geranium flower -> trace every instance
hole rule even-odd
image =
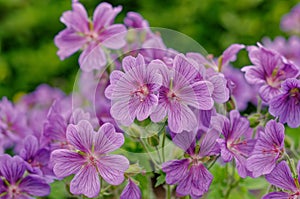
[[[281,90],[282,88],[282,93],[274,97],[270,102],[269,112],[274,116],[279,116],[279,121],[282,123],[287,123],[290,127],[295,128],[299,126],[300,124],[300,80],[294,78],[290,78],[288,79],[282,83]]]
[[[114,8],[108,3],[100,3],[94,11],[93,21],[89,20],[87,13],[83,5],[78,2],[72,2],[73,11],[66,11],[61,18],[61,22],[65,24],[67,28],[59,33],[55,38],[55,44],[59,49],[57,53],[62,60],[71,55],[80,49],[84,50],[83,51],[79,58],[79,62],[81,69],[88,72],[94,69],[101,70],[103,69],[107,62],[106,54],[103,48],[118,49],[124,46],[125,44],[126,29],[124,25],[120,24],[113,24],[114,18],[121,10],[121,6]]]
[[[258,137],[251,155],[247,160],[247,169],[253,173],[253,177],[257,177],[261,175],[264,175],[269,173],[275,168],[277,160],[282,156],[284,148],[284,126],[280,123],[278,123],[274,120],[270,120],[266,125],[265,129],[258,129]]]
[[[113,125],[106,123],[99,128],[98,133],[94,131],[92,126],[87,120],[82,120],[76,125],[70,124],[67,129],[67,141],[74,149],[59,149],[52,152],[51,159],[54,165],[53,171],[57,177],[62,178],[74,174],[75,175],[70,184],[70,190],[72,194],[83,194],[91,198],[98,196],[100,189],[100,182],[99,175],[108,183],[114,185],[118,185],[122,183],[124,179],[124,173],[129,166],[129,161],[124,156],[118,155],[110,155],[107,153],[114,151],[122,146],[124,142],[123,134],[115,132]]]

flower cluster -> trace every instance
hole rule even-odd
[[[82,50],[79,60],[80,70],[77,90],[68,95],[58,89],[45,85],[39,86],[34,92],[24,95],[14,103],[3,97],[0,102],[0,198],[6,199],[42,197],[50,194],[50,183],[64,182],[70,195],[83,195],[89,198],[108,196],[112,198],[131,199],[148,198],[140,188],[145,188],[145,181],[155,180],[155,185],[148,183],[152,190],[159,186],[165,189],[164,193],[167,198],[189,196],[194,199],[211,194],[211,188],[217,180],[215,174],[215,164],[229,177],[222,181],[228,184],[228,189],[220,187],[223,197],[228,198],[231,190],[244,180],[251,178],[260,178],[274,186],[264,195],[260,192],[255,192],[256,196],[267,198],[296,198],[300,196],[299,167],[294,165],[299,155],[285,130],[300,127],[300,40],[295,34],[286,40],[281,37],[276,38],[273,42],[266,37],[262,43],[255,45],[232,44],[217,58],[196,52],[183,53],[167,47],[161,35],[150,28],[149,24],[140,14],[133,12],[127,13],[123,24],[115,24],[114,19],[122,10],[121,6],[113,7],[107,3],[100,3],[95,10],[91,20],[83,5],[77,1],[73,1],[72,10],[64,12],[60,20],[67,26],[54,38],[60,59],[65,59],[77,51]],[[283,18],[282,25],[284,30],[293,32],[299,23],[299,5]],[[230,63],[236,61],[241,50],[248,52],[251,65],[234,68]],[[153,170],[159,175],[157,179],[153,178]],[[257,108],[255,113],[248,105]]]

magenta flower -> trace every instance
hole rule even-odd
[[[281,161],[270,174],[266,175],[266,180],[276,187],[283,189],[282,191],[272,192],[267,194],[262,198],[265,199],[295,199],[300,197],[300,193],[299,182],[300,182],[299,178],[294,178],[288,165],[285,161]],[[299,173],[300,166],[300,162],[299,160],[297,168],[297,173],[299,177],[300,171]]]
[[[263,46],[259,45],[259,47],[251,46],[247,48],[251,62],[255,65],[243,67],[241,71],[245,72],[245,77],[249,84],[255,85],[259,86],[259,92],[260,96],[265,102],[269,102],[272,98],[280,93],[280,87],[282,82],[288,78],[297,77],[299,71],[296,66],[286,60],[286,59],[276,52],[263,47]]]
[[[67,140],[74,149],[59,149],[52,152],[51,159],[54,165],[53,171],[57,177],[62,178],[74,174],[75,175],[70,184],[70,191],[74,194],[83,194],[91,198],[96,197],[100,191],[100,182],[99,175],[108,183],[114,185],[118,185],[122,183],[124,179],[124,172],[129,168],[129,161],[124,156],[118,155],[110,155],[107,153],[114,151],[122,146],[124,142],[123,134],[116,133],[114,128],[111,124],[107,123],[101,126],[97,133],[94,131],[92,126],[87,120],[81,120],[78,125],[70,124],[67,129]]]
[[[141,192],[138,186],[133,180],[129,179],[128,182],[128,183],[122,192],[120,196],[120,199],[141,199]]]
[[[196,132],[191,132],[183,131],[182,133],[176,134],[174,138],[172,139],[174,143],[186,152],[190,157],[185,159],[177,160],[173,160],[166,162],[162,164],[162,169],[166,174],[166,184],[177,184],[176,193],[180,196],[190,195],[193,198],[199,198],[208,191],[213,178],[212,174],[211,174],[203,164],[209,159],[208,156],[216,155],[216,140],[219,136],[219,133],[213,130],[212,130],[207,133],[202,134],[198,140],[196,137]],[[199,152],[196,151],[196,141],[201,140],[199,144],[200,148]]]
[[[136,118],[140,121],[145,120],[154,110],[158,102],[158,98],[156,94],[155,94],[161,85],[162,79],[161,75],[158,73],[157,69],[159,65],[163,64],[162,62],[156,61],[151,62],[148,66],[145,64],[143,56],[139,54],[136,58],[128,56],[123,59],[122,66],[125,72],[125,73],[117,70],[113,71],[110,76],[110,84],[105,91],[105,94],[107,98],[111,99],[112,106],[110,112],[113,118],[127,126],[133,123],[134,119]]]
[[[59,50],[57,54],[62,60],[71,55],[80,49],[84,50],[83,51],[79,59],[79,63],[82,70],[86,71],[90,71],[94,69],[101,70],[107,63],[106,55],[103,48],[118,49],[125,45],[125,37],[126,29],[124,25],[120,24],[113,24],[114,18],[121,10],[121,6],[114,8],[108,3],[100,3],[95,10],[93,17],[93,21],[89,20],[87,13],[83,5],[78,2],[72,3],[73,11],[68,11],[63,14],[60,21],[68,27],[59,33],[55,38],[55,43]]]
[[[222,134],[225,137],[217,139],[218,144],[220,145],[221,151],[221,156],[224,162],[230,162],[234,158],[236,162],[236,165],[239,175],[244,178],[251,173],[246,169],[246,160],[249,156],[253,149],[255,141],[252,137],[252,130],[249,126],[249,121],[245,118],[241,117],[239,111],[234,110],[229,113],[229,119],[221,116],[215,120],[214,124],[218,124],[218,119],[220,123],[225,123],[222,127],[219,125],[214,127],[219,130]]]
[[[159,68],[162,75],[163,79],[162,85],[159,90],[159,99],[158,104],[154,112],[150,116],[152,121],[157,122],[162,121],[167,115],[168,119],[168,125],[171,131],[176,133],[180,133],[184,130],[191,131],[197,128],[197,122],[195,114],[192,112],[191,107],[202,110],[210,110],[213,106],[213,100],[211,95],[213,88],[212,82],[204,81],[197,81],[196,77],[199,75],[198,70],[181,54],[176,56],[173,62],[173,68],[168,68],[167,66],[163,65]]]
[[[36,175],[32,175],[32,174],[24,176],[26,170],[26,166],[21,158],[17,156],[11,157],[7,154],[0,156],[0,199],[31,199],[35,196],[47,196],[50,192],[50,186],[41,177]]]
[[[284,126],[280,123],[278,123],[274,120],[270,120],[266,125],[265,130],[259,129],[258,133],[258,137],[251,155],[247,160],[247,169],[252,172],[254,178],[263,175],[268,174],[275,168],[277,160],[282,156],[284,149]]]
[[[283,82],[281,87],[282,89],[282,93],[274,97],[270,102],[269,112],[274,116],[279,116],[279,121],[282,123],[287,123],[290,127],[295,128],[299,126],[300,124],[300,80],[294,78],[290,78]]]

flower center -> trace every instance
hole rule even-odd
[[[150,92],[147,86],[148,85],[142,85],[138,87],[138,88],[134,93],[134,95],[138,97],[140,101],[141,102],[142,102],[146,99]]]
[[[10,197],[11,196],[13,198],[18,198],[19,195],[21,195],[21,191],[18,186],[14,185],[10,185],[8,189],[8,193]]]
[[[92,165],[96,167],[97,165],[97,159],[92,155],[87,155],[87,161],[89,165]]]

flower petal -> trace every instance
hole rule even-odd
[[[189,160],[187,159],[184,159],[180,160],[173,160],[166,162],[162,164],[162,169],[166,174],[166,180],[167,184],[175,184],[185,178],[185,177],[188,173]]]
[[[113,125],[109,123],[104,123],[106,124],[103,124],[95,135],[94,145],[94,149],[95,153],[102,154],[106,154],[106,153],[114,151],[119,148],[124,144],[124,138],[123,134],[119,133],[116,132],[114,127]]]
[[[290,195],[288,193],[284,192],[272,192],[270,193],[269,193],[266,195],[261,198],[263,199],[290,199]]]
[[[124,189],[123,190],[121,194],[120,199],[141,199],[141,191],[137,185],[130,179],[129,178],[128,183]]]
[[[21,191],[34,196],[46,196],[50,194],[50,187],[45,181],[42,177],[35,175],[28,175],[20,182],[19,187],[21,190]]]
[[[127,158],[121,155],[108,155],[106,156],[102,156],[100,157],[97,165],[99,173],[104,180],[110,184],[114,185],[118,185],[122,183],[124,179],[124,172],[127,170],[129,166],[129,162]]]
[[[51,155],[51,163],[52,161],[54,165],[53,170],[56,176],[59,177],[65,177],[78,172],[82,166],[83,165],[85,164],[85,160],[82,156],[75,152],[69,150],[63,149],[59,149],[54,151],[53,151]]]
[[[6,154],[0,156],[0,163],[1,161],[0,168],[0,172],[3,177],[7,179],[10,184],[15,183],[19,181],[22,177],[25,171],[26,167],[24,162],[23,159],[18,156],[16,156],[12,157]]]
[[[79,58],[79,64],[81,69],[86,72],[91,72],[93,69],[100,70],[100,71],[104,69],[107,62],[106,56],[100,44],[96,45],[97,44],[91,44],[87,46],[87,47],[81,54]]]
[[[103,30],[99,36],[99,39],[100,41],[103,45],[104,46],[111,49],[119,49],[123,47],[126,43],[126,37],[127,31],[124,25],[120,24],[114,24],[114,25],[107,27],[104,31]]]
[[[97,33],[99,31],[103,28],[112,24],[114,19],[118,13],[122,10],[122,7],[120,6],[113,8],[112,7],[109,3],[103,2],[98,5],[95,10],[93,16],[94,29]]]
[[[70,184],[70,192],[77,195],[82,194],[90,198],[93,198],[98,196],[100,191],[100,182],[98,173],[95,167],[90,165],[87,165],[82,168],[81,168],[79,172],[75,175]]]
[[[295,192],[297,189],[292,176],[291,171],[289,167],[285,161],[283,161],[279,163],[271,173],[266,175],[266,180],[271,183],[271,184],[281,188]]]
[[[90,151],[92,149],[93,141],[93,137],[95,133],[91,124],[86,120],[82,120],[76,125],[70,124],[67,128],[67,134],[66,132],[67,139],[71,145],[72,145],[77,148],[76,149],[86,152]]]

